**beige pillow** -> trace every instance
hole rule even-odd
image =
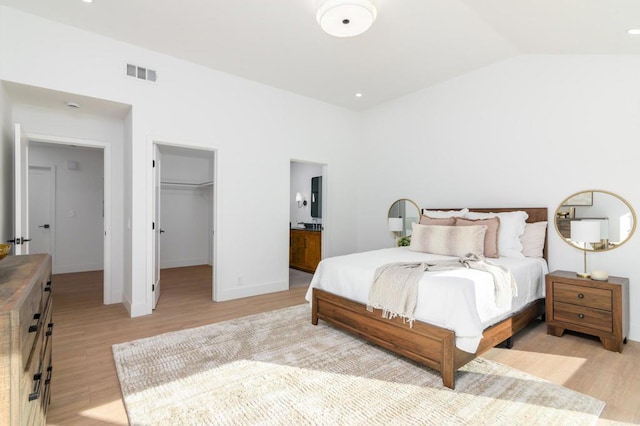
[[[429,225],[450,226],[454,226],[456,221],[456,217],[442,218],[434,218],[424,215],[422,215],[420,219],[420,224],[425,225]]]
[[[413,251],[444,255],[460,257],[470,254],[483,255],[485,233],[487,229],[487,225],[469,226],[449,226],[423,225],[412,223],[412,235],[409,250]]]
[[[546,235],[547,221],[540,221],[542,222],[528,223],[526,224],[524,233],[520,238],[523,247],[522,254],[526,257],[536,257],[540,258],[543,257],[543,252]]]
[[[456,226],[469,226],[486,225],[487,228],[484,239],[484,256],[490,258],[499,258],[498,236],[500,224],[500,220],[498,216],[493,218],[472,220],[472,219],[455,218],[455,222]]]

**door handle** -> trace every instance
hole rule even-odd
[[[160,234],[164,233],[166,232],[162,229],[159,230]]]
[[[40,225],[37,227],[48,229],[50,228],[50,225],[48,224],[43,224],[45,225]]]

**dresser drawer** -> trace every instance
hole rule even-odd
[[[27,368],[27,364],[34,348],[34,343],[44,320],[42,308],[42,288],[39,284],[32,287],[19,312],[19,322],[20,326],[19,330],[21,343],[22,355],[22,369]]]
[[[573,304],[560,302],[555,301],[553,305],[554,309],[553,314],[553,320],[568,323],[602,331],[609,332],[613,332],[613,317],[611,311],[607,311],[595,309]]]
[[[612,311],[612,292],[606,289],[592,288],[556,282],[553,282],[554,301],[568,303],[601,310]]]

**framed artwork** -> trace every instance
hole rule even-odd
[[[582,192],[575,195],[566,200],[564,206],[593,206],[593,191],[588,191],[586,192]]]

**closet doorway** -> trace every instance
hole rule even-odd
[[[161,295],[163,277],[178,277],[183,277],[185,292],[193,292],[187,286],[201,286],[205,276],[207,296],[213,301],[215,239],[214,235],[215,219],[215,151],[167,144],[154,143],[153,150],[154,181],[153,202],[154,209],[153,234],[152,308],[155,309]],[[181,288],[172,288],[171,292],[164,297],[179,294]]]

